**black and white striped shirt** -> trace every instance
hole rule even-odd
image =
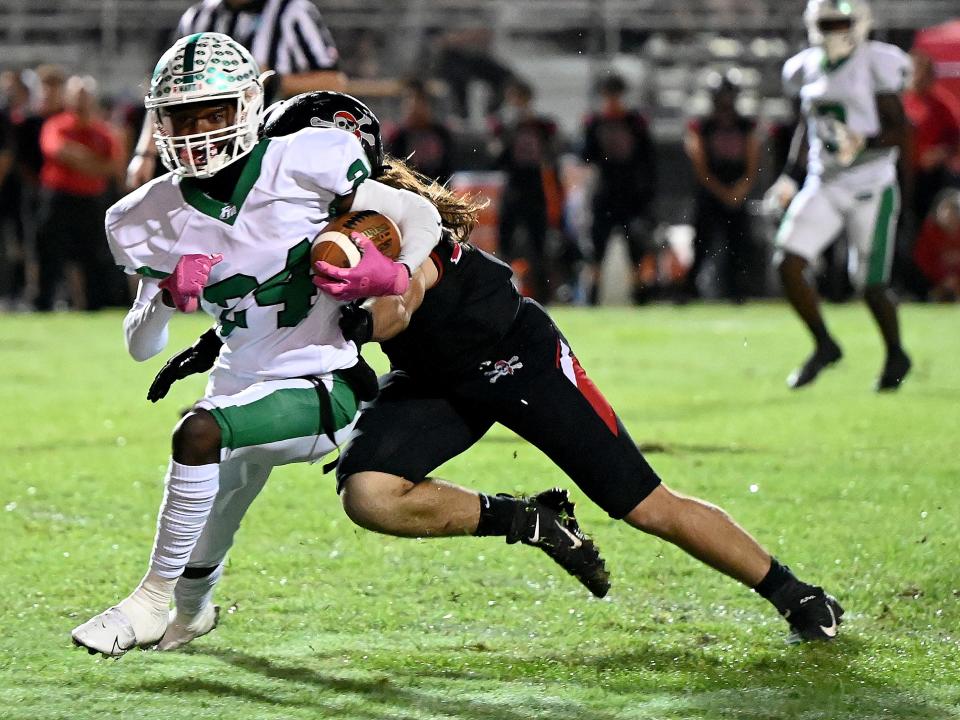
[[[335,70],[338,66],[338,54],[331,34],[325,25],[317,8],[311,0],[261,0],[249,3],[239,10],[232,10],[224,0],[203,0],[189,8],[182,16],[176,30],[176,38],[200,32],[220,32],[228,35],[248,49],[263,70],[272,69],[281,75],[320,70]]]

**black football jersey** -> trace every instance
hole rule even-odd
[[[504,337],[516,318],[521,299],[511,280],[512,269],[499,259],[466,243],[459,243],[445,236],[430,255],[438,271],[439,278],[435,286],[426,292],[422,305],[413,314],[408,328],[392,339],[380,344],[394,368],[422,378],[455,378],[475,369],[488,348]]]

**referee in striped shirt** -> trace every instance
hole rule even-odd
[[[202,0],[187,9],[181,17],[173,39],[200,32],[220,32],[230,36],[249,49],[263,71],[272,70],[278,75],[271,80],[275,89],[279,83],[279,96],[287,97],[311,90],[345,90],[346,78],[338,68],[338,53],[331,34],[312,0]],[[128,167],[127,182],[129,189],[133,189],[153,178],[156,170],[156,150],[153,142],[151,117],[147,114],[135,153]]]

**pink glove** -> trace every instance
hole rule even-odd
[[[187,313],[196,311],[199,306],[199,299],[209,277],[212,267],[223,260],[222,254],[207,255],[203,254],[189,254],[180,257],[174,269],[173,273],[159,283],[159,287],[168,292],[175,307],[179,310]]]
[[[323,291],[338,300],[351,301],[355,299],[388,295],[401,295],[408,289],[410,277],[408,269],[401,263],[394,262],[382,254],[371,240],[359,233],[353,232],[350,236],[358,245],[362,254],[360,262],[354,268],[339,268],[323,261],[314,262],[315,274],[312,282]]]

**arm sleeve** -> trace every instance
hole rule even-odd
[[[413,271],[417,269],[428,257],[431,250],[439,243],[441,232],[441,218],[436,208],[429,200],[409,191],[390,187],[377,181],[367,180],[357,188],[351,207],[353,211],[370,210],[382,213],[396,222],[402,237],[401,251],[397,261],[404,264]]]
[[[870,46],[870,64],[875,94],[898,94],[905,90],[911,78],[913,70],[912,62],[909,55],[895,46],[884,43],[872,42]]]
[[[359,140],[351,134],[338,129],[320,128],[308,128],[287,137],[291,145],[285,152],[285,156],[290,158],[284,169],[299,187],[312,192],[327,192],[340,197],[352,195],[351,211],[372,210],[390,217],[397,224],[402,236],[402,248],[398,260],[414,271],[427,257],[440,238],[440,216],[433,204],[415,193],[390,187],[369,179],[370,171],[369,164]]]
[[[798,97],[805,82],[805,65],[809,49],[801,52],[788,59],[784,64],[782,71],[782,82],[784,93],[789,97],[794,98]]]
[[[156,355],[166,347],[168,340],[168,324],[176,309],[168,307],[162,302],[158,279],[142,277],[139,284],[137,296],[123,323],[126,344],[129,354],[140,363]]]

